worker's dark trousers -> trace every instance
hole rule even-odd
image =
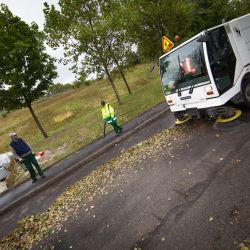
[[[121,132],[121,128],[122,127],[118,126],[117,122],[113,120],[112,123],[110,123],[113,127],[115,131],[116,134],[119,134]]]
[[[22,158],[22,161],[26,167],[29,172],[32,179],[32,180],[36,180],[36,173],[32,165],[34,165],[36,168],[40,176],[43,176],[43,172],[41,168],[34,155],[32,154],[30,154]]]
[[[107,121],[109,122],[108,123],[113,126],[114,129],[116,134],[119,134],[121,131],[121,127],[117,124],[116,120],[111,119]]]

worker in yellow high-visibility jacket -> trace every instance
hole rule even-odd
[[[116,118],[114,109],[109,103],[105,103],[105,102],[103,99],[101,102],[102,110],[101,108],[103,120],[109,124],[112,125],[115,131],[116,135],[119,135],[121,133],[122,129],[117,123],[117,118]]]

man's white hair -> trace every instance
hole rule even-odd
[[[16,132],[12,132],[9,134],[9,138],[10,136],[11,138],[16,135],[18,134]]]

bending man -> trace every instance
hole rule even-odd
[[[32,151],[28,144],[21,138],[19,138],[15,132],[13,132],[9,135],[11,139],[10,146],[10,148],[16,160],[22,161],[23,163],[26,167],[29,172],[33,183],[37,181],[36,174],[36,173],[32,165],[34,165],[36,168],[40,176],[43,178],[45,177],[42,170],[33,153],[32,152]]]

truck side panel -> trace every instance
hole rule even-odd
[[[244,66],[248,65],[250,62],[250,14],[249,14],[242,17],[235,19],[230,22],[230,27],[233,33],[234,38],[240,54],[241,59]]]

